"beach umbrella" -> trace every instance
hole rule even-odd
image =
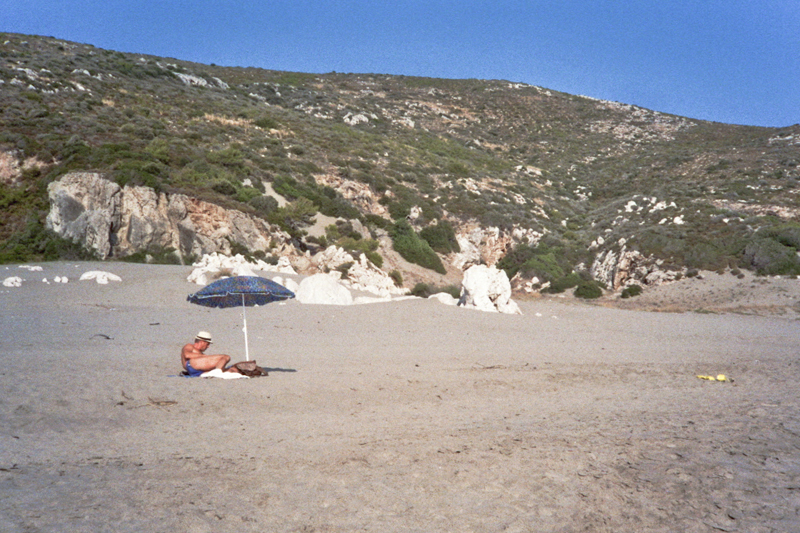
[[[270,280],[256,276],[236,276],[215,281],[197,292],[186,296],[189,302],[209,307],[224,308],[242,306],[243,320],[243,330],[245,339],[246,359],[249,362],[249,351],[247,334],[246,311],[247,306],[264,305],[276,301],[289,299],[295,296],[293,292]]]

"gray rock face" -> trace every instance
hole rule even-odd
[[[609,288],[616,291],[634,283],[651,286],[655,286],[677,280],[678,275],[683,272],[671,271],[662,269],[662,262],[651,257],[646,257],[637,250],[629,250],[623,245],[619,252],[608,250],[599,254],[592,265],[590,271],[593,278],[603,283]]]
[[[88,249],[94,250],[102,259],[111,255],[112,243],[112,236],[119,227],[119,221],[121,188],[116,184],[102,178],[100,174],[77,172],[68,174],[48,186],[48,192],[51,208],[46,220],[47,227],[59,235],[74,242],[81,243]]]
[[[47,227],[59,235],[92,250],[102,259],[127,256],[140,251],[157,251],[173,248],[182,256],[199,256],[215,252],[229,254],[231,240],[252,250],[267,250],[272,240],[284,245],[289,237],[262,220],[234,210],[227,210],[213,204],[178,194],[170,195],[145,187],[121,187],[96,173],[77,172],[68,174],[49,185],[50,211],[47,217]]]

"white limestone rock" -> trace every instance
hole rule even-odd
[[[273,281],[293,292],[296,293],[299,287],[298,282],[293,279],[289,278],[282,278],[281,276],[277,276],[271,279]]]
[[[215,252],[204,256],[192,265],[194,269],[188,277],[187,281],[201,285],[205,285],[220,278],[238,276],[257,276],[256,271],[264,271],[288,274],[296,274],[287,257],[280,257],[277,265],[272,265],[261,260],[250,262],[240,254],[229,256]]]
[[[340,283],[352,290],[369,292],[381,298],[389,298],[396,295],[406,294],[406,289],[398,288],[388,274],[375,266],[362,254],[356,259],[342,248],[333,245],[312,257],[312,261],[321,271],[332,271],[345,264],[352,263],[348,270],[346,279],[342,279]]]
[[[307,304],[338,305],[351,305],[353,302],[353,298],[349,290],[338,282],[335,276],[327,274],[316,274],[302,280],[295,292],[296,298],[300,303]]]
[[[21,287],[24,280],[17,276],[11,276],[13,277],[8,277],[4,279],[3,284],[4,287]]]
[[[89,281],[93,280],[100,284],[108,284],[109,281],[121,282],[122,280],[120,277],[112,273],[104,271],[87,271],[80,276],[79,281]]]
[[[522,314],[516,303],[511,300],[511,284],[505,271],[483,265],[476,265],[468,269],[464,274],[459,305],[466,307],[488,312],[498,312],[510,314]]]
[[[458,305],[458,300],[456,299],[450,294],[442,292],[443,293],[437,293],[429,296],[428,299],[431,300],[436,300],[445,305],[454,306]]]

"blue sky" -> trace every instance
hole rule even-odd
[[[472,1],[254,0],[136,0],[2,0],[0,31],[51,36],[109,49],[183,59],[202,63],[318,73],[337,72],[397,74],[450,78],[502,79],[533,84],[568,93],[608,99],[693,118],[748,125],[783,126],[800,123],[800,0],[738,0],[538,1]]]

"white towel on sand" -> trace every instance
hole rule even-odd
[[[209,378],[234,379],[247,378],[249,377],[235,372],[225,372],[220,369],[214,369],[200,375],[200,377],[205,378]]]

